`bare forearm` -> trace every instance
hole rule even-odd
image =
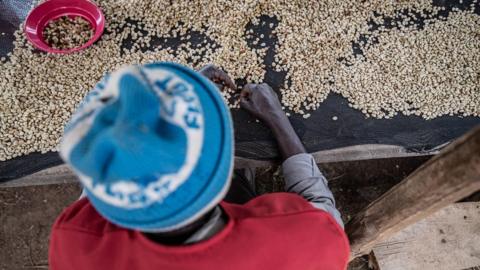
[[[264,83],[262,84],[249,84],[245,85],[241,93],[240,103],[243,108],[248,111],[254,116],[261,120],[271,129],[278,143],[280,152],[284,160],[296,154],[305,153],[305,149],[290,123],[287,116],[283,111],[278,97],[271,87]]]
[[[268,124],[271,129],[278,144],[281,155],[283,160],[285,160],[292,156],[302,153],[306,153],[305,149],[301,141],[293,128],[286,115],[282,111],[272,115],[270,120]]]

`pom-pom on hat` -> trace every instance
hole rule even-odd
[[[169,63],[154,63],[141,66],[128,66],[106,76],[85,98],[66,127],[60,147],[60,155],[75,171],[84,187],[88,198],[98,212],[111,222],[123,227],[150,232],[170,231],[191,223],[210,210],[222,200],[229,186],[233,162],[233,131],[230,113],[215,85],[197,72],[177,64]]]

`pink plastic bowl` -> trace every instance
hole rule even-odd
[[[64,54],[82,50],[93,44],[102,35],[105,25],[105,21],[102,11],[94,4],[87,0],[49,0],[34,8],[27,17],[24,29],[27,39],[38,49],[51,53],[62,53]],[[94,32],[94,34],[92,38],[82,46],[70,49],[62,50],[55,49],[49,46],[45,41],[43,37],[43,30],[50,21],[60,18],[60,17],[65,16],[73,17],[80,16],[89,22]]]

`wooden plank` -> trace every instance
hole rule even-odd
[[[55,184],[70,183],[78,181],[75,175],[68,165],[64,164],[58,166],[52,167],[38,172],[33,174],[10,181],[6,182],[0,183],[0,188],[16,187],[27,186],[42,185]]]
[[[457,201],[480,189],[480,128],[479,126],[448,146],[439,154],[431,159],[394,187],[355,216],[346,226],[346,231],[350,238],[352,257],[368,253],[376,243],[391,236],[395,233],[448,205]]]
[[[480,267],[480,202],[455,203],[410,226],[386,240],[376,245],[373,249],[373,254],[380,270],[403,270],[432,269],[441,270],[464,269],[474,267]]]
[[[390,145],[358,145],[344,148],[320,151],[312,154],[317,163],[321,163],[347,161],[372,159],[400,157],[409,157],[427,155],[438,153],[438,150],[426,153],[407,152],[403,147]],[[0,187],[15,187],[37,185],[57,184],[75,182],[76,178],[73,172],[69,168],[64,164],[44,169],[38,172],[22,177],[0,183]],[[250,168],[265,167],[276,165],[280,165],[280,161],[246,159],[241,157],[235,157],[235,168],[240,169],[250,167]],[[14,168],[18,169],[19,165]],[[11,174],[14,172],[8,172]]]
[[[403,147],[394,145],[370,144],[352,146],[312,153],[317,163],[341,162],[348,161],[353,161],[373,159],[393,158],[412,157],[430,155],[438,154],[440,149],[449,144],[445,143],[425,152],[413,152],[409,151]]]
[[[371,144],[358,145],[339,148],[336,149],[324,150],[311,153],[317,163],[343,162],[348,161],[353,161],[373,159],[393,158],[412,157],[438,154],[440,149],[449,144],[447,143],[425,152],[411,152],[400,146],[393,145]],[[279,160],[258,160],[239,157],[235,157],[235,168],[258,167],[265,167],[277,165],[281,165]]]
[[[17,162],[9,161],[9,166],[0,164],[0,187],[13,187],[35,185],[55,184],[74,181],[75,177],[65,165],[58,165],[61,161],[55,153],[49,153],[41,155],[28,155],[25,159],[19,158]],[[361,160],[388,158],[410,157],[437,154],[439,150],[433,150],[425,153],[411,152],[400,146],[388,145],[372,145],[368,144],[321,151],[312,153],[317,163],[337,162]],[[280,161],[268,160],[258,160],[239,157],[235,157],[235,168],[253,168],[280,165]]]

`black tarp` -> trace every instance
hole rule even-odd
[[[480,117],[443,116],[432,120],[425,120],[420,117],[399,115],[391,119],[375,119],[365,117],[360,111],[350,108],[346,99],[337,94],[331,93],[318,110],[311,112],[311,118],[305,119],[300,115],[292,115],[290,119],[294,128],[309,152],[366,144],[383,144],[401,146],[409,151],[425,153],[458,137],[480,123]],[[235,150],[237,156],[255,159],[275,159],[278,155],[272,135],[267,128],[243,111],[235,108],[232,112],[235,130]],[[36,153],[0,163],[0,182],[31,173],[61,163],[57,153],[41,154]],[[29,7],[28,1],[19,1],[23,4],[14,6],[16,1],[0,1],[0,32],[6,33],[0,38],[0,58],[12,50],[13,32],[26,14],[25,9]],[[285,74],[273,71],[270,67],[275,53],[274,50],[275,36],[271,34],[270,23],[276,24],[276,19],[262,15],[261,22],[258,26],[248,25],[246,30],[252,29],[257,33],[264,33],[265,39],[261,41],[266,43],[270,48],[264,61],[267,66],[267,73],[264,81],[269,84],[276,90],[283,84]],[[448,8],[438,15],[447,17],[452,7],[467,8],[472,1],[465,0],[461,3],[457,1],[433,1],[438,5],[443,5]],[[177,46],[182,42],[190,41],[194,44],[208,38],[197,32],[191,31],[191,40],[184,40],[168,38],[166,43],[173,47]],[[352,53],[361,53],[358,47],[358,41],[352,40]],[[392,27],[390,22],[397,18],[385,18],[386,27]],[[163,37],[153,41],[152,46],[165,42]],[[422,28],[422,19],[415,18],[418,27]],[[476,3],[476,13],[480,15],[480,4]],[[335,121],[332,119],[335,115],[339,119]],[[129,47],[128,40],[123,46]],[[251,41],[247,41],[251,46],[255,47]],[[372,25],[372,29],[379,26]]]

